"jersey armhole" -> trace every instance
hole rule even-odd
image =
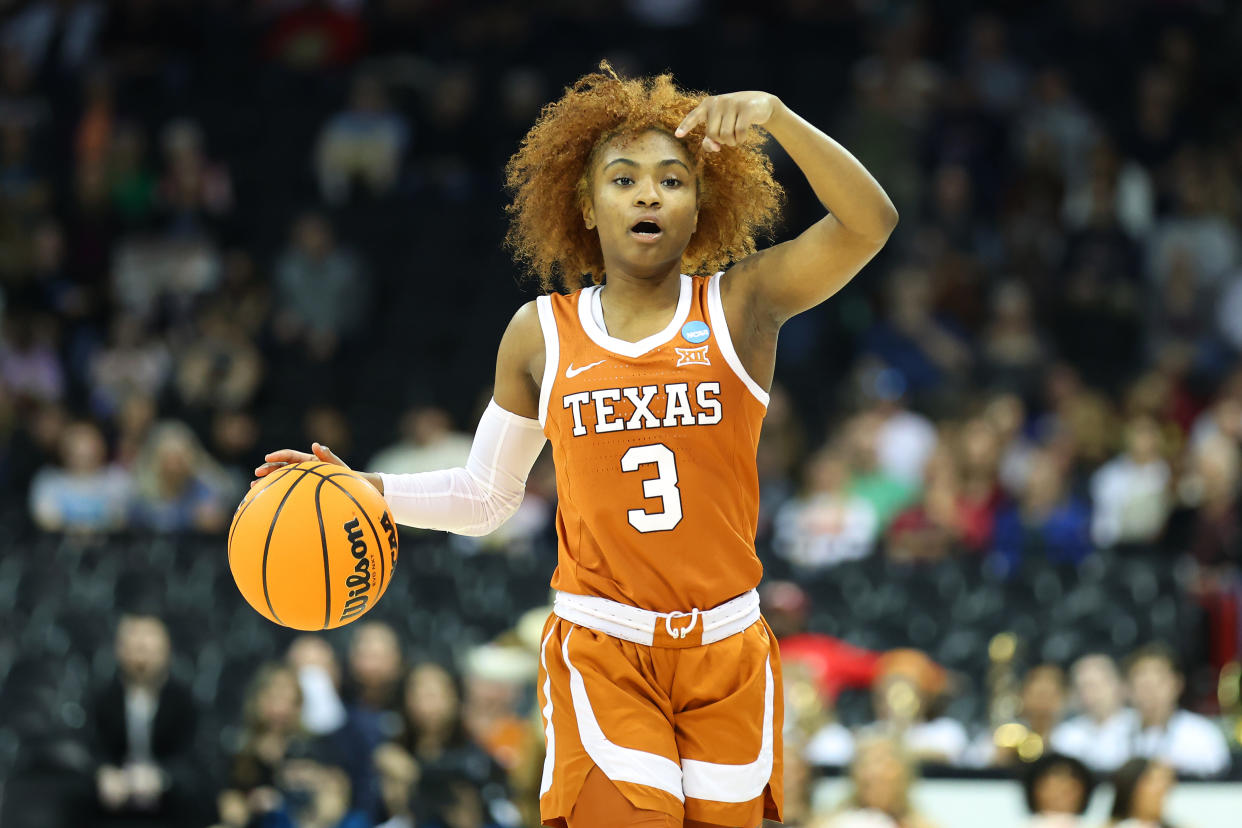
[[[708,284],[708,313],[711,326],[714,330],[718,345],[727,364],[755,398],[766,408],[769,403],[770,395],[748,374],[734,348],[723,308],[721,297],[721,282],[724,275],[723,271],[710,277]]]
[[[559,359],[560,355],[558,331],[550,296],[543,295],[536,298],[537,309],[545,346],[545,364],[540,389],[538,409],[538,418],[540,425],[546,427],[547,413],[552,387],[559,370]]]

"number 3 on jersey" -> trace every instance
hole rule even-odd
[[[658,512],[648,512],[642,509],[632,509],[628,511],[628,521],[637,530],[644,533],[673,530],[681,520],[683,514],[674,452],[662,443],[631,447],[621,458],[622,472],[636,472],[641,466],[653,464],[657,467],[658,476],[643,480],[643,494],[645,498],[660,498],[663,508]]]

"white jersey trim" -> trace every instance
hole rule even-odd
[[[609,779],[615,782],[628,782],[643,785],[667,792],[683,802],[685,797],[682,787],[682,770],[678,763],[660,755],[615,744],[603,734],[588,697],[582,675],[570,661],[568,649],[573,630],[572,626],[566,633],[562,648],[562,655],[570,675],[570,689],[581,742],[591,759]]]
[[[592,312],[592,304],[599,301],[600,286],[591,286],[580,291],[578,299],[578,311],[580,323],[588,337],[599,346],[618,355],[631,358],[637,358],[670,341],[685,322],[690,310],[692,295],[692,281],[690,276],[682,274],[678,304],[672,319],[664,330],[636,342],[630,342],[610,336],[596,321]]]
[[[770,395],[748,374],[736,352],[732,342],[721,298],[721,281],[725,272],[721,272],[710,277],[708,285],[708,317],[719,347],[726,362],[751,393],[765,408],[769,405]]]
[[[764,716],[760,750],[756,759],[746,764],[725,764],[683,758],[681,762],[684,795],[690,798],[729,803],[747,802],[760,796],[770,781],[773,768],[774,744],[774,681],[769,656],[765,663]]]
[[[560,350],[559,335],[550,296],[543,295],[536,298],[536,303],[545,346],[545,365],[539,394],[538,420],[540,425],[546,428],[547,414],[552,388],[559,370]]]
[[[552,787],[555,762],[555,733],[553,723],[553,705],[551,691],[550,674],[547,667],[547,646],[557,626],[552,624],[552,629],[544,639],[540,649],[540,656],[544,672],[543,692],[545,697],[545,704],[541,710],[545,723],[545,729],[546,749],[539,795],[541,799]]]

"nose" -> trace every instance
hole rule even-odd
[[[653,182],[648,182],[635,188],[634,200],[635,206],[648,207],[652,207],[659,206],[660,202],[659,197],[659,191]]]

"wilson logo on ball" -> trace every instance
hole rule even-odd
[[[354,518],[343,525],[350,545],[350,552],[356,560],[353,573],[348,576],[345,582],[349,596],[339,620],[344,621],[365,611],[368,603],[371,584],[370,562],[367,556],[367,548],[358,518]]]
[[[380,520],[381,528],[385,531],[390,545],[391,559],[391,565],[395,567],[398,547],[397,534],[395,527],[388,513],[385,511]]]

